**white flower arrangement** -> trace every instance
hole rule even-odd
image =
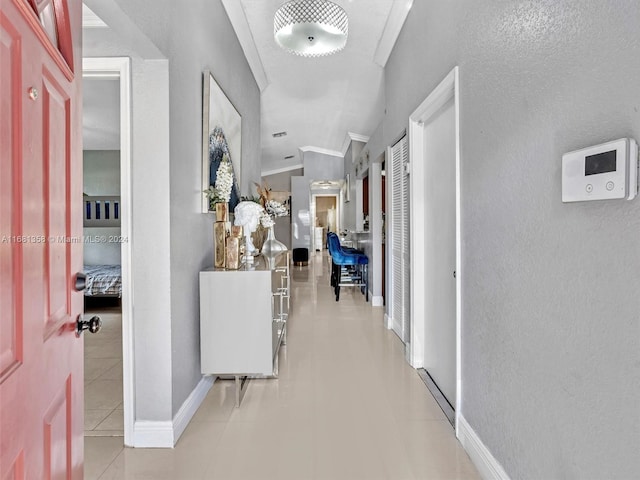
[[[267,229],[268,229],[275,225],[275,221],[270,214],[263,210],[261,214],[260,215],[260,222],[261,226]]]
[[[215,186],[211,186],[203,192],[209,197],[210,206],[212,207],[217,203],[228,203],[230,199],[233,185],[233,176],[231,164],[228,155],[224,154],[217,171],[216,176]]]
[[[268,214],[273,217],[280,217],[288,215],[288,209],[282,203],[275,200],[268,200],[265,204],[265,209]]]
[[[217,195],[223,202],[227,202],[230,200],[231,192],[233,185],[233,175],[231,165],[227,156],[225,155],[218,168],[216,176],[215,187]]]

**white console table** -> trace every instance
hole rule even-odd
[[[257,256],[253,265],[245,265],[238,270],[210,269],[200,272],[200,321],[201,373],[225,376],[234,376],[236,383],[236,406],[240,405],[249,377],[278,377],[278,354],[280,346],[286,343],[286,331],[290,301],[289,251],[272,258]]]

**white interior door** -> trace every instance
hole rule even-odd
[[[409,177],[407,167],[409,156],[408,140],[405,136],[390,148],[391,167],[391,223],[391,288],[392,292],[390,310],[392,319],[391,326],[393,330],[406,345],[410,340],[410,230]]]
[[[456,163],[455,110],[454,99],[452,98],[424,124],[425,196],[424,218],[425,226],[425,290],[426,296],[424,322],[425,322],[424,367],[452,406],[456,405],[456,282],[455,274],[456,266]]]

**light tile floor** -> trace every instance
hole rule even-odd
[[[452,428],[415,371],[405,362],[403,345],[395,335],[383,327],[383,308],[371,308],[357,290],[345,289],[336,303],[329,285],[327,259],[315,254],[308,267],[293,268],[293,298],[288,343],[280,355],[280,377],[276,380],[252,380],[240,409],[234,408],[234,387],[231,381],[217,381],[174,449],[123,449],[121,439],[91,437],[85,439],[85,479],[221,479],[225,480],[308,479],[344,480],[407,479],[476,479],[480,478],[455,436]]]
[[[118,436],[121,447],[123,442],[122,375],[122,331],[121,314],[118,309],[108,308],[103,310],[96,309],[86,312],[85,316],[99,315],[103,323],[102,329],[96,334],[84,333],[85,353],[85,436]]]

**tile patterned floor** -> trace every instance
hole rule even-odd
[[[480,478],[455,436],[452,428],[415,371],[405,362],[403,345],[395,335],[383,327],[383,309],[371,307],[357,290],[345,289],[336,303],[329,286],[326,258],[314,255],[309,266],[292,270],[293,300],[288,342],[281,353],[279,380],[252,380],[240,409],[234,409],[234,387],[231,381],[217,381],[174,449],[123,449],[121,439],[90,437],[85,439],[86,479],[221,479],[225,480],[308,479],[344,480],[407,479],[476,479]]]
[[[103,311],[95,310],[87,312],[87,316],[95,314],[100,316],[103,322],[102,330],[96,334],[84,333],[85,351],[85,436],[120,436],[119,442],[122,446],[123,426],[122,393],[122,334],[121,315],[117,310],[107,309]]]

